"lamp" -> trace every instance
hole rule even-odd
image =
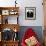
[[[17,3],[16,1],[18,0],[15,0],[15,8]]]
[[[17,29],[14,29],[14,32],[17,32]]]

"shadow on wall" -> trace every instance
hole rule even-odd
[[[31,28],[35,31],[33,32],[36,32],[38,38],[41,43],[43,43],[43,35],[42,31],[43,33],[42,26],[21,26],[20,28],[19,37],[20,43],[22,39],[26,30],[29,28]]]

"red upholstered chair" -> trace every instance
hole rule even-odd
[[[32,41],[33,38],[32,37],[33,35],[34,39],[35,37],[37,42],[34,46],[41,46],[40,42],[38,41],[36,37],[37,37],[36,33],[30,28],[28,29],[27,29],[25,33],[23,38],[22,39],[21,46],[28,46],[27,44],[29,43],[27,42],[28,43],[24,42],[28,39],[30,41],[29,39],[31,38]],[[29,45],[29,46],[33,46],[33,45]],[[31,44],[31,43],[30,42],[30,44]]]

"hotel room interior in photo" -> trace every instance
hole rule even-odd
[[[10,1],[6,0],[0,0],[0,46],[46,46],[46,0],[8,0]]]

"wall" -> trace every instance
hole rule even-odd
[[[16,0],[0,0],[0,6],[3,7],[7,7],[14,6],[15,3],[13,2]]]
[[[42,0],[23,0],[19,1],[20,3],[19,2],[20,6],[20,15],[19,22],[21,23],[18,23],[22,26],[43,26],[43,11]],[[36,20],[25,20],[25,7],[36,7]],[[20,19],[21,19],[21,20],[20,21]]]
[[[43,26],[43,11],[42,0],[23,0],[19,1],[21,0],[17,0],[19,8],[19,16],[20,14],[19,18],[19,22],[20,26]],[[36,7],[36,20],[25,20],[25,7]],[[5,7],[9,6],[7,7],[11,6],[15,6],[15,5],[14,1],[16,0],[8,0],[10,1],[6,0],[0,0],[0,6],[4,7],[5,5]],[[9,20],[10,20],[10,19],[9,18]]]

